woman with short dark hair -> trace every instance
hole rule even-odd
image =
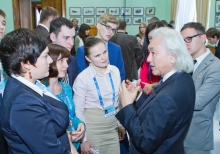
[[[46,78],[42,80],[42,82],[48,89],[51,92],[60,100],[67,105],[69,112],[69,125],[67,131],[69,135],[69,137],[72,136],[71,138],[72,142],[71,148],[74,152],[72,153],[77,153],[76,150],[78,150],[80,146],[80,140],[82,137],[84,133],[85,129],[84,124],[75,114],[75,106],[73,102],[73,96],[72,89],[69,84],[60,81],[59,79],[64,78],[67,72],[67,70],[68,66],[67,61],[70,55],[70,53],[65,47],[55,44],[50,44],[48,45],[49,51],[48,55],[52,58],[53,62],[50,64],[49,71],[49,76]]]
[[[4,91],[3,100],[0,109],[0,120],[4,136],[8,144],[9,153],[56,153],[69,154],[70,150],[70,146],[66,130],[68,123],[68,110],[65,104],[61,102],[49,92],[46,89],[38,80],[48,76],[49,74],[49,64],[52,63],[52,59],[48,54],[48,48],[45,39],[40,37],[38,34],[31,30],[22,28],[8,33],[2,40],[0,46],[0,58],[4,69],[9,77]]]

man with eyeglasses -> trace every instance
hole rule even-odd
[[[125,73],[124,64],[123,60],[120,46],[115,44],[115,43],[109,41],[110,38],[116,33],[118,25],[118,20],[113,16],[109,14],[103,14],[98,18],[97,29],[98,31],[96,37],[100,38],[101,39],[105,42],[106,46],[109,56],[109,62],[110,64],[115,66],[119,69],[121,78],[121,80],[124,80],[125,78]],[[85,58],[84,53],[84,46],[82,46],[78,48],[76,58],[78,66],[78,69],[79,73],[85,69],[88,65]]]
[[[186,154],[210,154],[210,150],[213,150],[213,118],[217,102],[219,101],[220,89],[220,70],[219,72],[220,64],[220,60],[211,53],[209,49],[206,49],[205,45],[206,39],[205,30],[204,26],[200,23],[195,22],[191,22],[184,25],[181,30],[181,33],[189,52],[194,60],[194,70],[192,76],[195,85],[196,95],[194,110],[193,116],[187,133],[184,142],[184,149]]]

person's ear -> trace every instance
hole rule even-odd
[[[205,43],[207,38],[205,34],[202,34],[201,37],[202,42]]]
[[[56,36],[53,32],[51,33],[50,34],[50,38],[52,41],[53,42],[57,41],[56,40]]]
[[[98,22],[96,26],[99,31],[101,24],[99,23]]]
[[[31,69],[31,63],[30,65],[29,60],[27,63],[21,62],[21,69],[24,71],[22,72],[26,72],[25,73]]]
[[[86,60],[90,63],[91,63],[91,59],[89,57],[85,56]]]

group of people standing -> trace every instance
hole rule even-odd
[[[1,74],[1,86],[3,82],[5,87],[1,94],[0,115],[1,132],[8,144],[1,148],[6,153],[57,153],[110,154],[129,153],[133,154],[144,153],[181,153],[194,154],[209,153],[213,146],[212,118],[219,98],[220,89],[219,72],[220,61],[204,45],[206,38],[204,26],[199,23],[193,22],[185,24],[179,33],[173,29],[167,28],[159,21],[153,22],[148,25],[140,24],[140,38],[126,34],[126,23],[109,14],[103,14],[98,19],[97,25],[98,34],[94,37],[88,37],[90,27],[84,23],[79,27],[77,37],[73,22],[60,16],[54,8],[47,7],[42,10],[40,23],[34,31],[22,28],[9,33],[0,41],[0,57],[2,65]],[[129,136],[129,148],[119,143],[126,138],[126,130]],[[5,19],[0,10],[0,29]],[[70,55],[74,44],[75,38],[75,45],[76,57]],[[140,68],[140,81],[138,74]],[[135,79],[136,83],[130,81]]]

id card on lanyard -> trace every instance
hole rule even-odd
[[[112,89],[112,98],[113,104],[106,107],[104,107],[104,104],[103,99],[101,95],[100,89],[98,83],[95,76],[93,79],[93,80],[95,84],[99,99],[100,103],[100,104],[103,108],[104,112],[104,116],[107,117],[108,117],[115,114],[116,112],[114,105],[114,104],[116,97],[114,84],[112,78],[111,73],[108,73]]]

